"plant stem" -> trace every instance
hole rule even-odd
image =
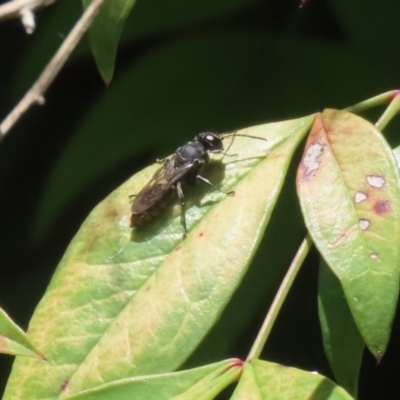
[[[400,108],[400,91],[392,100],[388,107],[387,107],[385,111],[376,123],[375,125],[378,130],[383,131],[383,130],[387,125],[396,115],[399,112]]]
[[[361,102],[349,107],[345,108],[344,111],[347,111],[355,113],[361,112],[377,106],[383,104],[390,102],[397,96],[399,95],[400,91],[398,90],[391,90],[393,91],[386,92]]]
[[[272,329],[280,310],[295,279],[305,258],[309,251],[313,243],[311,238],[308,234],[300,246],[295,257],[292,262],[283,280],[271,306],[260,330],[246,360],[247,362],[259,357]]]

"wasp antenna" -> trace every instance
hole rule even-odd
[[[262,140],[267,141],[269,141],[265,138],[264,138],[256,136],[240,134],[233,133],[231,134],[227,134],[222,136],[221,139],[224,139],[230,137],[236,137],[236,136],[249,138]]]
[[[269,141],[265,138],[259,137],[258,136],[246,135],[237,134],[236,136],[246,137],[256,139],[267,141]]]
[[[226,138],[232,137],[237,135],[236,134],[237,131],[232,132],[234,133],[221,134],[219,135],[221,139],[222,140]]]
[[[221,160],[222,160],[225,155],[230,156],[228,153],[228,152],[231,147],[233,143],[234,137],[238,136],[240,137],[244,137],[253,139],[257,139],[265,141],[269,141],[266,139],[261,137],[249,135],[239,134],[235,133],[238,131],[235,131],[235,132],[223,135],[220,135],[221,140],[231,137],[233,138],[231,142],[229,143],[228,147],[225,152]]]

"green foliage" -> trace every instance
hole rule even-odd
[[[148,229],[132,230],[129,225],[128,193],[139,191],[155,172],[155,165],[136,175],[111,194],[93,210],[69,246],[30,324],[30,335],[48,358],[48,363],[18,359],[4,399],[18,396],[21,400],[54,396],[64,380],[69,380],[61,396],[67,397],[122,378],[174,371],[190,355],[214,323],[244,275],[273,209],[293,152],[310,127],[312,117],[297,120],[263,125],[241,130],[240,134],[264,138],[269,141],[261,143],[255,139],[237,137],[230,148],[233,155],[225,158],[225,165],[217,162],[210,180],[216,182],[219,174],[223,176],[223,189],[236,191],[233,197],[214,192],[187,198],[186,206],[189,236],[183,239],[179,210],[171,209],[166,218],[160,218]],[[258,183],[266,176],[270,177],[265,186]]]
[[[23,331],[18,327],[4,311],[5,310],[0,309],[0,353],[4,353],[14,355],[18,355],[30,357],[35,357],[39,358],[43,360],[43,357],[34,347]]]
[[[101,8],[99,13],[90,28],[89,34],[91,42],[91,46],[96,62],[97,66],[102,77],[106,84],[110,83],[112,79],[114,71],[114,65],[120,36],[126,19],[135,3],[135,0],[105,0]],[[90,3],[91,0],[83,0],[83,4],[86,9]]]
[[[318,302],[322,333],[324,341],[324,350],[337,381],[343,387],[356,398],[362,357],[365,345],[359,332],[356,326],[344,296],[343,290],[338,280],[322,259],[321,259],[319,275]]]
[[[319,374],[302,371],[295,368],[286,367],[272,363],[259,360],[254,360],[253,362],[245,366],[242,378],[232,398],[234,400],[262,399],[262,400],[285,399],[306,399],[311,397],[316,399],[339,400],[351,400],[352,398],[341,388]]]
[[[379,131],[366,121],[350,113],[331,110],[325,110],[315,123],[307,142],[304,156],[298,172],[298,191],[303,212],[308,229],[317,247],[342,284],[348,303],[361,334],[367,346],[379,362],[388,344],[399,292],[399,268],[400,250],[397,245],[400,241],[400,228],[398,224],[400,213],[400,189],[398,169],[394,161],[392,151]]]
[[[66,252],[29,326],[29,339],[50,361],[18,358],[4,399],[61,398],[92,399],[154,398],[210,399],[235,380],[239,381],[232,398],[351,398],[325,377],[305,371],[319,370],[356,397],[364,342],[379,361],[398,322],[394,319],[398,293],[398,173],[388,144],[366,120],[340,111],[324,111],[321,118],[336,137],[326,136],[329,145],[317,163],[322,163],[321,176],[298,184],[305,224],[327,264],[320,267],[318,302],[323,344],[333,375],[326,363],[316,319],[317,262],[307,261],[290,293],[261,358],[301,368],[284,368],[269,361],[251,360],[242,365],[230,357],[246,357],[276,290],[306,231],[294,192],[294,175],[299,155],[295,153],[313,118],[291,119],[329,107],[340,108],[398,85],[399,54],[394,49],[399,37],[395,19],[400,7],[394,2],[383,7],[375,2],[307,2],[300,11],[296,2],[237,0],[228,2],[138,1],[128,17],[133,1],[107,1],[89,36],[102,79],[111,85],[105,91],[95,69],[87,42],[80,45],[46,97],[47,104],[24,117],[0,146],[0,192],[3,196],[0,262],[4,271],[0,289],[4,309],[23,310],[18,320],[26,324],[31,310],[45,290],[51,272]],[[269,137],[266,149],[260,142],[237,138],[221,169],[215,161],[206,172],[211,180],[225,190],[235,189],[233,198],[197,187],[187,190],[189,237],[182,242],[179,207],[174,203],[144,231],[130,230],[128,194],[137,193],[155,172],[156,164],[128,179],[135,171],[168,154],[203,130],[226,132],[253,125],[247,132]],[[38,13],[38,31],[27,40],[11,22],[0,25],[0,36],[16,40],[0,41],[1,69],[4,84],[0,104],[3,116],[34,80],[80,13],[79,2],[60,2]],[[372,363],[366,356],[359,386],[360,399],[383,398],[391,383],[375,387],[365,372]],[[368,205],[353,202],[356,191],[365,191],[364,175],[385,176],[386,188],[371,190]],[[384,201],[390,201],[390,211],[378,216],[369,206]],[[384,132],[390,143],[395,143],[396,122]],[[387,358],[397,350],[392,344],[379,370],[390,368]],[[372,228],[365,232],[358,222],[369,219]],[[314,125],[306,150],[312,145],[318,125]],[[357,133],[346,139],[340,126]],[[257,127],[266,121],[286,121]],[[24,342],[23,352],[35,349]],[[186,360],[181,372],[172,372]],[[368,258],[372,251],[380,260]],[[378,114],[368,113],[373,122]],[[89,217],[74,235],[89,212]]]

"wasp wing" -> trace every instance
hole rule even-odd
[[[165,160],[163,164],[155,173],[151,179],[138,194],[133,202],[131,209],[132,214],[140,214],[151,208],[158,203],[171,188],[178,181],[193,167],[193,163],[191,162],[186,163],[179,167],[175,167],[175,158],[171,157],[170,159]]]

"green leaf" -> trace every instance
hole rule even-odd
[[[400,169],[400,146],[399,146],[394,149],[393,148],[393,153],[397,164],[397,168]]]
[[[273,363],[259,360],[255,360],[250,363],[245,365],[242,376],[231,400],[262,400],[295,399],[330,400],[352,400],[351,396],[347,394],[345,390],[336,385],[331,381],[323,376],[315,372],[307,372],[295,368],[287,367]]]
[[[355,398],[357,398],[357,392],[359,375],[364,347],[364,343],[356,326],[344,296],[343,290],[337,278],[321,258],[319,273],[318,304],[320,321],[321,325],[324,349],[330,365],[338,383],[343,387]]]
[[[37,351],[25,334],[11,319],[5,312],[5,311],[0,308],[0,353],[30,357],[38,358],[43,361],[45,358],[41,353]]]
[[[114,71],[114,65],[117,52],[118,44],[124,23],[136,1],[134,0],[105,0],[96,18],[93,22],[89,30],[89,36],[92,49],[100,74],[107,85],[111,82]],[[88,7],[92,0],[83,0],[84,8]]]
[[[380,132],[375,129],[373,125],[359,117],[347,112],[331,110],[326,110],[318,116],[309,137],[298,173],[297,183],[302,209],[307,226],[314,241],[322,255],[341,283],[357,326],[367,346],[379,361],[385,351],[389,339],[399,291],[400,226],[399,222],[400,210],[400,192],[398,172],[392,152]]]
[[[242,363],[240,360],[228,360],[194,369],[173,373],[169,373],[157,375],[143,376],[118,380],[78,394],[66,397],[62,396],[63,399],[80,400],[130,400],[135,399],[158,400],[193,400],[191,399],[204,400],[213,399],[227,386],[237,379],[241,371]]]
[[[44,350],[49,361],[46,365],[17,359],[4,399],[26,399],[57,398],[58,394],[71,395],[121,378],[168,372],[177,368],[192,352],[215,322],[244,275],[271,214],[284,179],[292,154],[312,123],[312,116],[300,119],[258,126],[242,130],[240,134],[265,137],[267,142],[249,138],[236,137],[223,163],[214,161],[205,172],[213,183],[221,181],[223,190],[235,190],[235,196],[226,196],[216,191],[207,191],[200,186],[186,192],[187,218],[189,235],[183,242],[179,206],[173,203],[165,213],[146,229],[132,231],[129,227],[130,211],[128,195],[139,191],[149,180],[159,166],[154,165],[135,175],[95,208],[71,243],[54,276],[46,294],[35,312],[29,328],[31,334]]]

